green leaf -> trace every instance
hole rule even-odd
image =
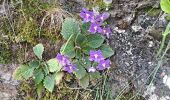
[[[55,79],[56,81],[56,85],[58,85],[61,81],[64,75],[64,73],[63,72],[60,72],[56,73]]]
[[[47,63],[49,67],[49,71],[51,72],[55,72],[56,70],[56,72],[61,71],[59,70],[63,67],[59,65],[61,64],[59,64],[57,59],[56,58],[52,58],[54,59],[49,59],[51,60],[47,61]]]
[[[82,33],[88,33],[88,31],[87,31],[89,28],[91,23],[89,22],[87,23],[83,23],[82,26]]]
[[[42,69],[37,69],[34,74],[35,80],[34,78],[35,84],[38,84],[43,80],[44,76],[44,72],[43,74]]]
[[[29,67],[29,65],[27,70],[23,72],[22,76],[24,76],[22,77],[26,79],[26,80],[33,76],[33,74],[35,67]]]
[[[82,88],[86,89],[88,87],[89,83],[89,75],[85,74],[87,75],[79,80],[79,84]]]
[[[83,78],[86,74],[87,73],[83,65],[79,62],[76,63],[77,66],[77,70],[75,72],[76,77],[79,79]]]
[[[33,61],[28,64],[30,65],[28,66],[33,67],[37,69],[40,65],[39,61]]]
[[[40,59],[42,59],[42,55],[44,50],[44,48],[42,44],[38,44],[34,47],[33,48],[34,54]]]
[[[76,50],[76,55],[74,56],[78,59],[82,58],[82,54],[81,50],[77,49],[79,50]]]
[[[44,80],[44,86],[48,91],[52,92],[54,88],[55,82],[54,76],[53,78],[50,74],[49,76],[46,76]]]
[[[90,80],[101,78],[101,76],[99,72],[97,70],[96,72],[90,73],[89,72],[90,78]]]
[[[77,46],[85,45],[83,44],[86,40],[87,42],[87,40],[86,36],[82,34],[78,34],[75,41],[76,43],[77,44],[79,45]]]
[[[74,58],[76,54],[75,51],[74,42],[71,41],[66,44],[68,45],[64,44],[63,44],[60,50],[63,55],[66,55],[70,57],[70,58]]]
[[[49,68],[45,62],[42,63],[43,66],[42,67],[45,74],[45,75],[49,74]]]
[[[83,52],[84,53],[88,55],[89,55],[90,51],[90,50],[94,50],[94,48],[90,47],[86,45],[85,45],[82,50]]]
[[[111,47],[105,44],[104,44],[100,47],[98,48],[102,51],[102,55],[103,54],[105,58],[111,57],[114,53],[114,52]]]
[[[37,85],[37,90],[38,98],[41,98],[42,94],[41,96],[43,89],[43,83],[41,81],[41,83]]]
[[[87,40],[86,45],[92,48],[97,48],[101,46],[104,41],[105,38],[101,35],[97,34],[91,34],[87,36]]]
[[[19,67],[16,67],[18,68],[14,71],[13,76],[15,79],[20,80],[22,79],[23,75],[23,73],[27,70],[28,70],[29,67],[26,65],[19,65]]]
[[[79,34],[80,34],[80,28],[78,23],[75,19],[71,18],[66,18],[62,26],[61,35],[62,33],[63,38],[67,40],[68,38],[69,40],[69,38],[72,34],[76,34],[74,35]]]
[[[166,20],[170,21],[170,13],[166,18]]]
[[[82,64],[81,65],[85,66],[83,67],[87,69],[91,67],[91,61],[89,60],[89,56],[84,57],[81,61],[78,61]]]
[[[160,2],[161,8],[165,13],[169,13],[170,15],[170,1],[168,0],[161,0]]]

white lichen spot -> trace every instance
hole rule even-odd
[[[134,32],[137,32],[143,29],[142,28],[141,26],[132,26],[132,28]]]
[[[114,30],[115,31],[119,33],[125,33],[125,30],[120,29],[117,27],[115,27]]]
[[[164,96],[159,99],[161,100],[170,100],[170,97],[168,96]]]
[[[153,47],[154,44],[153,41],[149,41],[148,46],[149,47]]]
[[[166,75],[163,77],[163,82],[170,90],[170,76]]]
[[[158,96],[155,94],[154,94],[150,96],[148,100],[158,100]]]

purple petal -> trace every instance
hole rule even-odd
[[[66,56],[62,55],[58,53],[56,57],[57,61],[58,60],[61,65],[66,66],[64,65],[69,65],[71,63],[69,58]]]
[[[96,50],[94,50],[90,50],[90,56],[89,60],[91,61],[100,62],[102,60],[104,60],[104,57],[101,51],[101,50],[94,51]]]
[[[103,22],[108,18],[109,18],[110,14],[106,12],[102,14],[101,14],[96,17],[96,21]]]
[[[90,27],[88,31],[94,34],[97,32],[100,32],[102,30],[100,26],[102,25],[99,23],[91,23]]]
[[[76,66],[77,65],[66,65],[68,66],[64,66],[63,69],[63,70],[69,72],[67,73],[72,73],[73,72],[77,69]]]
[[[112,33],[110,28],[108,26],[107,28],[103,28],[101,33],[104,35],[106,35],[107,38],[109,38],[111,33]]]
[[[84,19],[84,22],[88,22],[94,20],[94,13],[90,11],[86,10],[88,9],[83,8],[80,14],[80,17]]]
[[[110,67],[110,60],[104,60],[100,61],[100,62],[97,67],[98,71],[99,70],[109,69]]]

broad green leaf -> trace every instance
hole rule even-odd
[[[35,84],[39,84],[43,79],[44,78],[44,74],[42,70],[43,69],[37,69],[34,74],[35,80],[34,78]]]
[[[88,56],[86,57],[85,57],[80,61],[78,61],[82,64],[81,65],[85,66],[83,67],[87,69],[91,67],[91,61],[90,61]]]
[[[165,13],[169,13],[170,15],[170,0],[161,0],[160,2],[161,8]]]
[[[79,34],[77,35],[75,41],[77,45],[78,43],[78,46],[80,46],[84,45],[83,42],[84,44],[86,40],[87,42],[87,40],[86,36],[82,34]]]
[[[42,94],[41,96],[43,89],[43,83],[41,81],[41,83],[37,85],[37,90],[38,98],[41,98]]]
[[[33,67],[37,69],[40,65],[39,61],[33,61],[28,64],[30,65],[28,66]]]
[[[166,20],[170,21],[170,13],[166,18]]]
[[[81,62],[77,62],[76,64],[77,66],[77,70],[75,72],[76,77],[79,79],[83,78],[87,73],[83,65],[81,64],[79,63]]]
[[[66,18],[62,26],[61,35],[62,33],[63,38],[67,40],[68,38],[69,40],[69,37],[73,34],[75,34],[76,37],[76,34],[80,34],[80,28],[78,23],[75,19],[71,18]]]
[[[40,59],[42,59],[42,55],[44,50],[44,48],[42,44],[38,44],[34,47],[33,48],[34,54]]]
[[[45,74],[45,75],[49,74],[49,68],[45,62],[42,63],[43,66],[42,67]]]
[[[105,58],[111,57],[114,53],[114,52],[111,47],[105,44],[104,44],[100,47],[98,48],[102,51],[102,55],[103,54]]]
[[[49,59],[51,60],[47,61],[47,63],[49,67],[49,71],[51,72],[55,72],[56,70],[56,72],[61,71],[59,70],[63,67],[61,66],[60,66],[57,59],[56,58],[52,58],[54,59]]]
[[[86,45],[92,48],[97,48],[101,46],[104,41],[105,38],[101,35],[97,34],[91,34],[87,36],[87,40]]]
[[[85,45],[82,49],[83,53],[87,54],[88,56],[90,52],[90,50],[94,50],[95,49],[89,46]]]
[[[90,78],[90,80],[101,78],[101,76],[99,72],[97,70],[96,72],[90,73],[89,72]]]
[[[90,22],[88,23],[83,23],[82,26],[82,33],[88,33],[88,31],[87,31],[89,28],[91,23]]]
[[[28,70],[29,67],[26,65],[19,65],[19,67],[16,67],[18,68],[14,71],[13,76],[15,79],[20,80],[22,79],[23,73],[27,70]]]
[[[62,72],[58,72],[54,75],[56,75],[55,77],[56,83],[56,85],[60,83],[64,75],[64,73]]]
[[[54,88],[55,82],[55,80],[53,76],[49,75],[50,76],[46,76],[44,80],[44,86],[48,91],[52,92]]]
[[[29,67],[28,65],[28,69],[24,72],[23,72],[22,76],[24,76],[22,77],[26,79],[26,80],[33,76],[33,74],[35,67]]]
[[[84,89],[88,87],[89,83],[89,75],[85,74],[87,75],[79,80],[79,84],[83,89],[84,87]]]
[[[82,58],[82,54],[81,50],[77,49],[76,52],[75,58],[76,57],[78,59]]]
[[[74,58],[76,54],[75,55],[75,51],[74,42],[71,41],[67,43],[62,45],[62,46],[60,50],[63,55],[66,55],[70,57],[70,58]]]

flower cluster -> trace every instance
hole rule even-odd
[[[104,58],[103,54],[102,54],[101,50],[96,50],[98,51],[92,50],[91,49],[90,54],[89,60],[92,61],[99,63],[98,64],[96,69],[93,67],[93,66],[88,69],[89,72],[95,72],[97,70],[102,70],[111,68],[110,67],[110,62],[111,64],[110,60]]]
[[[77,69],[75,64],[72,64],[70,60],[67,56],[62,55],[58,53],[56,57],[56,58],[63,67],[63,70],[69,73],[71,73]]]
[[[109,18],[110,14],[105,12],[101,14],[96,14],[98,15],[94,14],[94,12],[88,10],[84,8],[83,8],[80,14],[80,17],[83,18],[84,22],[87,23],[87,22],[91,22],[91,23],[90,27],[88,31],[93,34],[97,33],[101,33],[101,34],[106,36],[108,39],[111,33],[111,29],[107,26],[103,26],[103,22],[108,18]]]

